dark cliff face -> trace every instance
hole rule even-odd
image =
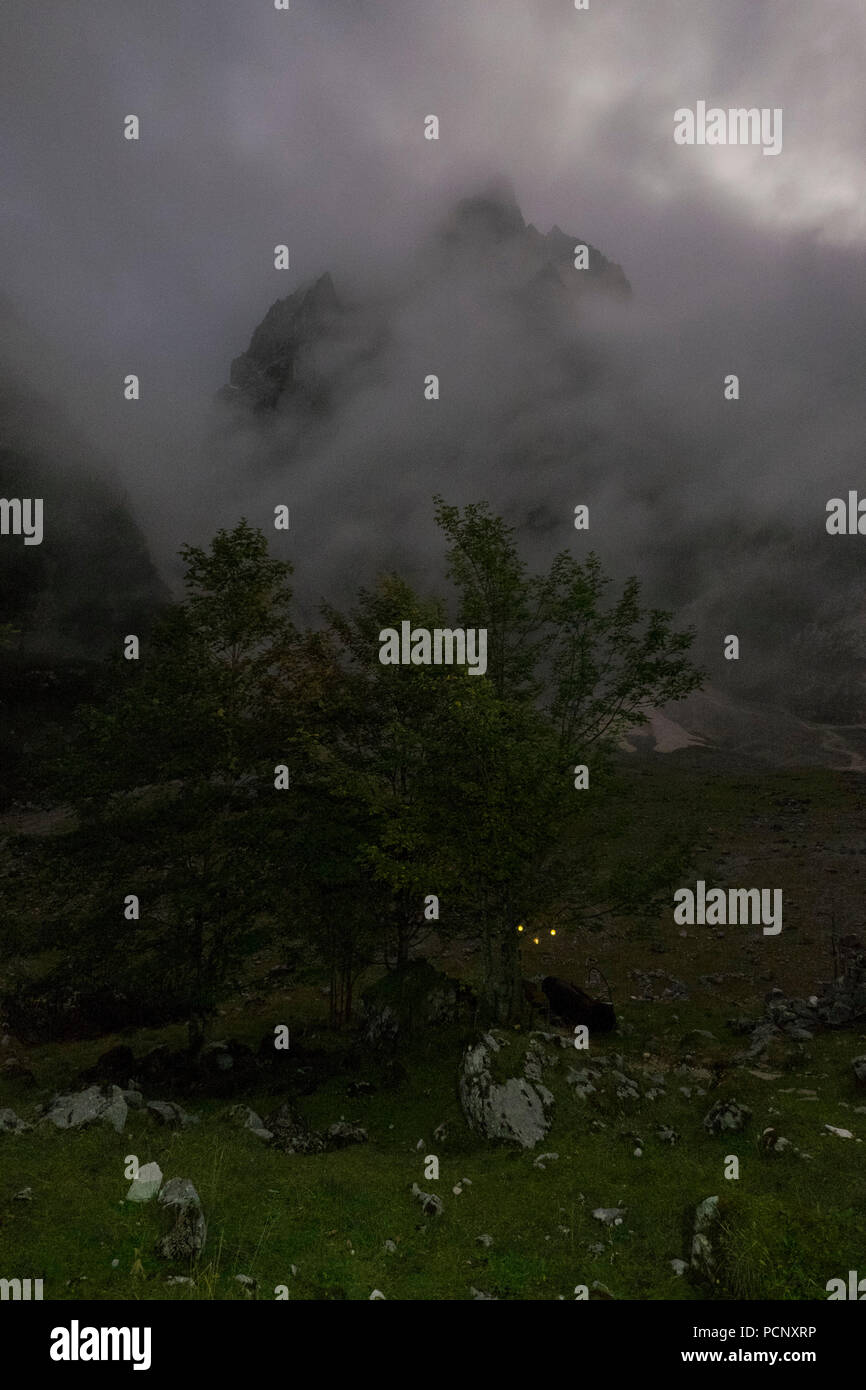
[[[626,299],[632,292],[623,271],[580,237],[568,235],[555,226],[545,236],[525,221],[509,185],[499,183],[485,193],[459,201],[418,257],[415,277],[394,292],[387,301],[348,304],[339,297],[329,273],[274,303],[254,332],[247,350],[231,362],[229,384],[219,394],[222,401],[259,413],[291,411],[327,415],[337,401],[367,378],[363,368],[370,368],[390,342],[392,322],[412,312],[413,299],[435,295],[446,301],[459,290],[459,310],[470,312],[474,293],[478,309],[488,309],[495,300],[526,319],[527,327],[546,321],[551,328],[558,313],[575,314],[582,295],[600,292]],[[584,271],[575,269],[575,247],[586,244],[589,264]]]
[[[120,492],[91,469],[88,445],[77,436],[61,412],[24,385],[8,362],[0,361],[0,498],[43,499],[43,538],[41,544],[26,545],[21,535],[0,535],[0,625],[14,628],[3,647],[7,660],[26,656],[95,657],[115,647],[122,634],[145,631],[155,610],[168,597],[150,558],[147,545]]]

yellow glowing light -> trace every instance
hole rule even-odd
[[[556,930],[551,928],[550,932],[550,936],[555,936],[556,934]]]
[[[535,937],[534,940],[534,944],[539,944],[539,938]]]
[[[523,925],[518,925],[517,930],[521,933],[524,929]]]

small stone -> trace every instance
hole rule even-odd
[[[825,1124],[824,1128],[831,1134],[843,1139],[853,1139],[854,1137],[851,1131],[833,1126],[829,1124]]]
[[[488,1249],[493,1243],[493,1238],[487,1234],[483,1234],[476,1237],[476,1243]]]
[[[671,1267],[676,1275],[683,1276],[689,1266],[685,1260],[675,1258],[670,1261]]]
[[[386,1300],[386,1296],[379,1289],[374,1289],[369,1297],[368,1301],[377,1300]]]
[[[411,1189],[412,1194],[420,1203],[425,1215],[439,1216],[444,1212],[444,1207],[440,1198],[434,1194],[426,1193],[421,1190],[414,1182]]]
[[[558,1160],[559,1156],[557,1153],[543,1153],[535,1158],[533,1162],[533,1167],[542,1170],[546,1169],[546,1162]]]
[[[386,1253],[392,1254],[397,1252],[397,1244],[391,1239],[386,1239],[383,1247]]]
[[[626,1208],[597,1208],[592,1212],[593,1217],[607,1225],[620,1224],[625,1213]]]

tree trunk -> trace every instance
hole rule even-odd
[[[482,1015],[486,1023],[509,1024],[521,1021],[524,1010],[519,942],[516,931],[512,927],[499,924],[489,924],[484,939],[484,977],[481,994]]]

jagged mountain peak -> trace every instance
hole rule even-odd
[[[222,400],[260,411],[294,408],[322,413],[361,380],[391,331],[392,315],[416,313],[415,296],[444,305],[453,304],[455,319],[472,295],[480,308],[498,300],[527,316],[535,331],[556,333],[556,313],[563,311],[567,321],[580,313],[580,299],[588,290],[627,296],[631,290],[623,271],[594,247],[554,225],[545,235],[524,219],[513,186],[505,177],[497,177],[476,193],[456,201],[422,251],[408,279],[400,279],[387,301],[344,304],[327,272],[274,303],[253,333],[248,349],[231,363],[230,384],[220,392]],[[575,246],[587,245],[589,263],[584,270],[575,267]]]

